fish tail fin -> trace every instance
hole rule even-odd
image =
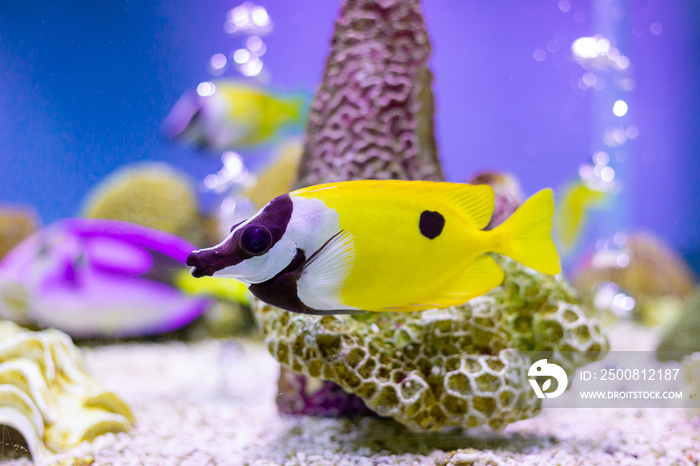
[[[309,93],[299,92],[291,95],[285,100],[288,106],[291,120],[296,124],[301,125],[305,123],[310,110],[312,97]]]
[[[552,222],[554,211],[554,203],[552,189],[545,189],[538,192],[525,201],[505,222],[493,231],[498,235],[496,241],[498,246],[494,248],[494,252],[508,256],[526,266],[543,273],[554,275],[561,271],[558,253],[551,236]]]
[[[582,182],[579,181],[565,191],[559,204],[555,215],[554,230],[561,250],[565,255],[573,250],[577,244],[585,228],[588,218],[589,211],[599,208],[608,199],[608,192],[599,189],[595,189]]]

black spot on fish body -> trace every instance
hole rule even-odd
[[[421,234],[430,239],[433,239],[440,235],[444,228],[445,222],[443,215],[438,212],[425,210],[420,214],[419,227]]]

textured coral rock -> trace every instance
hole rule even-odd
[[[192,183],[182,174],[167,164],[151,162],[138,164],[121,169],[107,177],[87,196],[82,212],[84,217],[117,220],[134,223],[180,236],[198,245],[206,241],[202,236],[207,229],[203,227],[203,220],[198,212],[197,196]]]
[[[37,220],[38,216],[33,210],[26,208],[0,207],[0,259],[6,255],[11,249],[31,234],[37,229],[38,222]]]
[[[130,407],[115,393],[106,389],[86,372],[81,354],[66,334],[56,330],[30,332],[10,322],[0,320],[0,425],[8,426],[19,432],[24,438],[35,461],[41,464],[51,453],[63,451],[108,432],[122,432],[130,430],[135,422]]]
[[[584,298],[613,318],[630,317],[647,326],[667,328],[674,325],[682,312],[683,302],[692,292],[696,282],[693,272],[678,253],[653,234],[641,232],[636,232],[627,236],[623,234],[616,235],[615,241],[609,241],[579,264],[574,274],[573,283],[574,287],[579,290]],[[615,298],[626,294],[633,298],[632,307],[622,305]]]
[[[636,233],[627,237],[618,249],[604,249],[596,252],[579,267],[572,284],[583,293],[590,293],[600,282],[614,282],[637,300],[665,296],[687,297],[691,294],[695,285],[695,278],[689,267],[682,258],[660,239],[649,233]]]
[[[418,179],[439,181],[443,179],[437,157],[433,132],[433,96],[430,88],[432,77],[426,65],[431,50],[418,0],[347,0],[342,7],[336,26],[322,83],[313,101],[307,129],[307,137],[296,187],[328,182],[370,178],[381,179]]]
[[[531,271],[510,260],[499,259],[507,272],[503,286],[462,306],[414,313],[369,313],[356,316],[344,315],[318,317],[291,313],[258,302],[258,318],[265,332],[268,349],[281,364],[297,372],[335,382],[348,392],[359,396],[369,408],[381,415],[388,416],[415,430],[440,430],[454,426],[468,428],[486,425],[497,430],[512,422],[535,416],[541,403],[529,386],[526,373],[532,363],[525,351],[546,352],[551,361],[561,365],[571,377],[576,368],[600,358],[609,346],[596,321],[587,317],[564,282]]]
[[[658,346],[657,351],[657,357],[661,360],[666,360],[670,358],[676,358],[696,352],[700,352],[700,288],[698,288],[686,302],[681,311],[680,316],[673,326],[666,332]]]

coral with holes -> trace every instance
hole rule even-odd
[[[264,329],[269,350],[280,363],[298,372],[338,383],[344,390],[360,397],[369,408],[381,415],[388,416],[415,430],[440,430],[453,426],[468,428],[486,425],[497,430],[514,421],[531,417],[539,411],[540,403],[527,382],[527,371],[532,362],[525,351],[542,352],[571,376],[577,368],[602,357],[609,345],[597,322],[586,315],[564,281],[534,272],[511,260],[497,257],[506,272],[506,279],[502,287],[460,306],[413,313],[370,313],[358,315],[313,316],[290,313],[259,302],[257,312],[259,321]]]

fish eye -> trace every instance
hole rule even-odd
[[[262,226],[256,226],[251,226],[245,229],[241,235],[240,244],[243,250],[254,256],[265,254],[270,249],[272,241],[271,235],[268,229]]]

